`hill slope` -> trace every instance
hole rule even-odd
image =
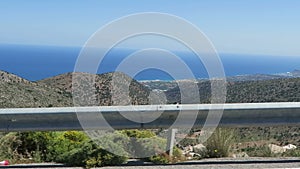
[[[8,108],[41,107],[50,107],[54,106],[58,107],[67,106],[71,106],[72,101],[71,96],[62,90],[43,85],[31,82],[15,75],[11,74],[7,72],[0,71],[0,89],[1,93],[0,98],[0,108]]]
[[[72,85],[75,85],[74,88],[76,87],[84,93],[78,94],[80,102],[79,105],[84,106],[91,105],[89,106],[102,105],[107,105],[105,106],[114,105],[128,105],[132,104],[136,105],[138,104],[142,105],[149,104],[149,100],[148,97],[151,90],[125,74],[123,73],[116,72],[112,73],[107,73],[99,75],[95,75],[84,73],[68,73],[38,81],[39,84],[44,84],[64,90],[72,94]],[[113,86],[113,77],[117,79]],[[88,96],[85,94],[89,92],[93,92]],[[94,84],[94,86],[90,86],[86,83]],[[75,79],[73,84],[72,83],[73,76],[75,76],[74,80]],[[93,78],[95,79],[93,82]]]
[[[72,91],[72,85],[77,85],[78,88],[85,87],[82,82],[91,81],[92,78],[95,78],[94,87],[95,91],[81,90],[86,93],[79,93],[80,101],[79,105],[85,106],[104,105],[120,105],[139,104],[141,105],[150,104],[149,95],[152,94],[151,90],[125,74],[117,72],[98,75],[94,75],[83,73],[77,73],[75,74],[78,79],[77,83],[72,84],[72,78],[75,73],[69,73],[49,78],[36,82],[32,82],[7,72],[0,71],[0,89],[1,93],[0,98],[0,108],[11,107],[48,107],[73,106]],[[300,78],[288,78],[286,79],[260,80],[256,81],[232,81],[227,83],[227,103],[266,102],[293,102],[300,101]],[[198,85],[200,93],[200,99],[201,103],[210,103],[210,81],[200,81]],[[178,87],[176,87],[166,91],[165,93],[169,103],[180,102],[180,92]],[[157,95],[155,103],[162,103],[163,99]],[[112,84],[113,76],[118,78],[114,86]],[[92,99],[85,95],[89,92],[92,92]],[[190,103],[197,103],[193,99]],[[188,87],[188,82],[184,85]]]
[[[288,78],[286,79],[278,79],[268,80],[250,81],[228,82],[227,85],[227,103],[240,103],[263,102],[300,102],[300,78]],[[210,103],[211,92],[210,81],[203,81],[198,83],[199,90],[201,103]],[[165,92],[168,99],[169,103],[180,102],[180,91],[178,87],[176,87]]]

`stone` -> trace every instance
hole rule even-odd
[[[272,153],[277,154],[286,152],[286,149],[280,146],[273,144],[269,144],[268,146],[270,149]]]
[[[243,152],[235,154],[233,154],[232,157],[235,158],[248,158],[249,156],[247,153]]]
[[[207,149],[203,144],[199,144],[194,146],[193,147],[193,152],[195,153],[202,154],[202,153],[207,151]]]
[[[297,149],[297,146],[292,144],[288,144],[288,145],[282,147],[285,148],[287,150],[292,150]]]

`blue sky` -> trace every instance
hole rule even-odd
[[[181,17],[194,24],[205,33],[215,46],[219,53],[235,53],[256,54],[300,56],[300,1],[296,0],[187,0],[142,0],[80,0],[47,0],[43,1],[37,0],[0,0],[0,44],[25,44],[44,45],[67,46],[82,46],[94,32],[104,25],[120,17],[131,14],[141,12],[158,12],[169,13]]]

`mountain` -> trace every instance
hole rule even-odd
[[[5,71],[1,71],[0,69],[0,82],[13,83],[20,83],[31,84],[29,83],[34,84],[29,81],[18,76]]]
[[[247,75],[243,75],[231,76],[226,78],[228,82],[229,81],[252,81],[269,80],[278,79],[289,78],[293,78],[290,76],[285,76],[278,74],[251,74]]]
[[[177,82],[175,80],[171,81],[155,80],[145,80],[141,81],[138,81],[142,84],[150,89],[155,90],[167,91],[167,90],[177,87]]]
[[[27,80],[10,73],[2,71],[0,71],[0,89],[1,93],[0,98],[0,108],[6,108],[41,107],[50,107],[54,106],[58,107],[67,106],[72,106],[72,100],[70,95],[62,90],[48,86],[42,85],[37,83],[31,82]]]
[[[75,96],[81,96],[74,99],[76,102],[79,101],[77,104],[81,106],[91,106],[100,105],[104,106],[115,105],[128,105],[132,104],[135,105],[139,104],[141,105],[150,104],[148,97],[151,91],[151,90],[130,77],[123,73],[117,72],[112,73],[107,73],[98,75],[94,75],[86,73],[70,73],[64,74],[57,76],[48,78],[37,82],[38,84],[42,84],[53,87],[58,88],[72,94],[72,86],[77,88]],[[91,93],[87,96],[86,93]],[[76,93],[77,92],[83,92],[81,93]]]
[[[235,82],[229,83],[228,84],[227,98],[227,102],[233,103],[244,102],[300,102],[300,78],[289,78],[287,79],[279,79],[260,81]]]
[[[74,102],[76,106],[98,106],[121,105],[129,105],[133,104],[135,105],[156,104],[163,103],[164,99],[160,96],[160,92],[151,90],[125,74],[119,72],[109,73],[98,75],[94,75],[86,73],[68,73],[53,77],[48,78],[40,81],[34,82],[29,81],[18,76],[4,71],[0,71],[0,89],[1,93],[0,100],[0,108],[7,108],[36,107],[59,107],[74,106]],[[72,94],[72,87],[74,84],[79,90]],[[148,99],[151,94],[152,98]],[[92,84],[90,86],[86,84]],[[80,93],[75,93],[79,91]]]
[[[180,83],[182,87],[187,88],[197,85],[199,89],[201,103],[210,103],[211,92],[210,81],[201,79],[197,81],[189,80],[158,82],[160,81],[148,81],[140,83],[123,73],[117,72],[98,75],[94,75],[86,73],[68,73],[49,78],[36,82],[32,82],[4,71],[0,71],[0,108],[15,107],[50,107],[73,106],[75,101],[75,106],[91,106],[128,105],[132,104],[136,105],[155,104],[164,104],[166,101],[171,104],[181,102],[180,90],[177,83]],[[300,101],[300,78],[274,78],[270,80],[259,80],[256,78],[256,80],[227,80],[227,103],[253,102],[275,102]],[[189,94],[188,90],[185,94],[185,98],[195,98],[195,92],[191,91]],[[199,103],[198,99],[187,99],[185,103]],[[300,71],[292,71],[293,76],[296,76]],[[153,90],[153,88],[162,88],[166,91],[157,90]],[[72,91],[73,87],[81,90]],[[257,74],[252,76],[257,78]],[[262,78],[266,76],[258,75]]]
[[[231,81],[227,82],[227,97],[226,103],[240,103],[263,102],[300,102],[300,78],[284,78],[282,79],[263,80],[253,81],[236,81],[238,82]],[[210,103],[211,91],[211,86],[209,81],[203,81],[198,83],[198,86],[200,95],[200,99],[201,103]],[[170,103],[181,102],[180,88],[176,87],[165,92],[167,98]],[[191,94],[195,93],[192,90],[190,93]],[[190,102],[193,103],[192,99]]]

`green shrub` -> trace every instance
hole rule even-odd
[[[167,140],[156,136],[157,137],[147,138],[140,138],[136,140],[134,148],[135,152],[135,155],[137,155],[137,157],[149,157],[154,155],[158,153],[161,153],[166,151],[166,146]]]
[[[47,152],[47,156],[46,160],[48,161],[52,161],[56,162],[63,163],[70,152],[79,148],[81,148],[82,144],[85,140],[88,140],[88,138],[83,132],[73,131],[68,131],[66,132],[57,132],[53,133],[53,135],[52,139],[49,140],[46,148]]]
[[[196,145],[200,143],[196,138],[186,138],[182,139],[179,143],[181,146],[186,147],[190,145],[192,146]]]
[[[120,133],[124,135],[129,139],[128,143],[129,144],[125,146],[128,147],[127,151],[130,155],[131,157],[144,158],[151,156],[152,156],[157,153],[156,152],[156,151],[160,151],[161,152],[165,150],[166,144],[166,140],[162,138],[156,136],[156,134],[150,130],[122,130]]]
[[[165,152],[159,154],[151,157],[150,156],[149,161],[153,162],[155,164],[164,164],[175,163],[180,161],[184,161],[185,160],[182,154],[182,152],[178,147],[174,147],[173,150],[173,154],[174,155],[170,156]]]
[[[173,153],[174,154],[173,158],[169,158],[165,151],[166,143],[166,139],[158,137],[151,130],[124,130],[108,134],[98,139],[92,141],[84,132],[73,131],[59,132],[29,132],[9,133],[1,136],[0,141],[0,155],[1,159],[7,159],[14,163],[21,162],[52,162],[63,163],[69,166],[96,167],[111,165],[118,165],[125,162],[130,153],[139,157],[143,157],[155,163],[163,164],[182,161],[181,152],[178,148],[174,148]],[[110,152],[118,154],[119,155],[115,155]]]
[[[39,162],[44,161],[46,160],[47,152],[47,146],[49,142],[50,141],[55,137],[54,132],[21,132],[17,133],[17,138],[18,136],[22,143],[18,148],[19,155],[20,154],[27,154],[27,158],[31,158],[35,161],[33,162]]]
[[[49,145],[48,149],[49,151],[49,155],[48,160],[56,162],[63,163],[69,166],[78,166],[95,167],[99,167],[109,165],[115,165],[124,163],[126,160],[126,152],[121,145],[114,142],[114,135],[108,135],[98,140],[91,141],[84,133],[80,132],[65,132],[59,134]],[[121,154],[124,156],[118,156],[111,153],[105,150],[101,146],[106,146],[102,143],[104,143],[112,148],[111,152],[116,152],[117,154]]]
[[[284,154],[283,152],[282,156],[287,157],[300,157],[300,149],[299,148],[292,150],[287,150]]]
[[[173,150],[173,155],[171,159],[172,161],[170,162],[174,163],[178,162],[186,160],[185,159],[185,158],[182,153],[182,150],[177,147],[174,147]]]
[[[250,147],[242,150],[245,152],[250,156],[253,157],[273,157],[276,155],[272,153],[270,149],[267,145],[261,145],[263,146],[254,147]]]
[[[31,162],[41,162],[45,160],[46,158],[47,150],[46,152],[46,147],[48,143],[48,140],[51,140],[51,132],[13,132],[3,136],[0,140],[0,155],[2,158],[9,159],[11,162],[16,163],[20,162],[24,163]]]
[[[113,132],[115,133],[109,133],[97,139],[94,139],[93,141],[106,150],[114,153],[121,156],[125,156],[128,157],[128,151],[131,150],[131,146],[129,145],[128,145],[130,140],[127,136],[117,131]]]
[[[80,148],[78,148],[71,150],[71,151],[64,154],[64,163],[69,166],[81,166],[89,168],[95,167],[99,167],[113,165],[119,165],[125,162],[128,159],[124,156],[118,156],[111,153],[105,150],[98,146],[95,142],[91,141],[86,141],[82,143]]]
[[[225,128],[217,128],[214,132],[206,142],[207,153],[207,157],[212,158],[227,157],[229,156],[229,152],[231,147],[234,142],[234,135],[235,133],[233,129]]]
[[[33,132],[11,133],[5,135],[0,138],[0,155],[1,159],[5,159],[9,160],[13,163],[23,162],[54,162],[63,163],[70,166],[97,167],[109,165],[117,165],[125,162],[127,158],[125,157],[126,153],[122,146],[116,144],[113,138],[107,138],[103,140],[110,141],[110,143],[106,143],[114,147],[116,152],[123,153],[124,157],[117,156],[111,153],[106,151],[95,142],[91,141],[83,132],[71,131],[66,132]]]
[[[119,132],[123,134],[124,134],[131,138],[148,138],[155,137],[156,135],[155,133],[150,130],[139,130],[136,129],[132,130],[123,130]]]
[[[153,156],[148,159],[155,164],[169,164],[170,162],[170,160],[168,156],[162,154],[154,156]]]
[[[18,153],[18,147],[23,143],[17,135],[17,133],[8,133],[0,138],[0,157],[1,159],[5,159],[9,160],[14,163],[19,159],[23,157]]]
[[[185,159],[182,157],[182,153],[180,149],[176,147],[174,147],[173,151],[173,155],[171,159],[168,154],[166,152],[166,148],[167,140],[163,138],[156,136],[156,134],[150,130],[124,130],[120,132],[125,135],[129,137],[130,137],[130,145],[127,146],[132,148],[127,152],[131,152],[131,156],[136,157],[143,158],[152,162],[156,164],[166,164],[181,161]]]

